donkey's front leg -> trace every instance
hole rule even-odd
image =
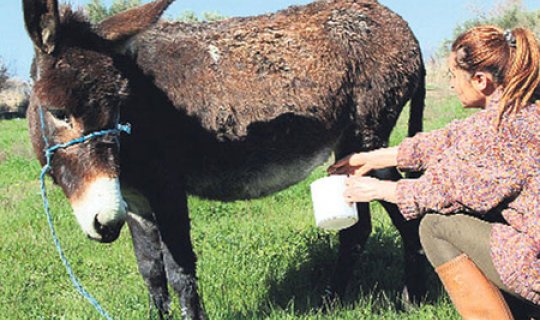
[[[427,280],[426,269],[427,261],[422,249],[419,239],[418,229],[420,220],[416,220],[406,221],[403,217],[396,205],[382,201],[381,203],[388,213],[393,223],[398,230],[402,238],[404,253],[404,273],[403,271],[404,286],[402,290],[402,299],[403,307],[407,308],[412,305],[417,305],[426,298],[426,286]]]
[[[381,201],[381,203],[390,216],[393,224],[399,232],[403,241],[404,255],[404,274],[403,276],[405,284],[402,291],[402,301],[405,307],[418,304],[425,298],[427,277],[425,272],[427,261],[422,249],[420,242],[418,229],[420,219],[416,220],[406,221],[396,205],[387,202]],[[373,175],[379,179],[397,181],[402,177],[395,168],[387,168],[373,171]]]
[[[160,233],[150,205],[147,199],[140,192],[133,188],[128,187],[124,187],[122,191],[124,198],[128,205],[128,212],[127,221],[131,234],[139,270],[149,290],[151,299],[159,314],[159,318],[162,319],[168,315],[170,301],[167,286],[166,276],[162,254]]]
[[[168,293],[166,276],[162,256],[161,245],[161,241],[158,229],[150,210],[144,216],[139,213],[135,213],[130,211],[128,214],[127,221],[131,234],[139,270],[149,290],[152,301],[158,312],[160,320],[168,316],[170,302]]]
[[[167,190],[163,190],[152,197],[151,204],[155,211],[155,216],[159,227],[162,244],[163,259],[168,281],[179,296],[182,309],[182,314],[185,319],[206,319],[205,314],[200,301],[197,288],[196,277],[196,257],[192,247],[190,232],[190,222],[188,214],[187,201],[187,197],[181,188],[168,186]]]

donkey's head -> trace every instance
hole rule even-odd
[[[96,131],[114,128],[118,124],[121,109],[127,107],[130,94],[129,80],[121,70],[121,49],[131,37],[148,28],[154,23],[173,0],[159,0],[114,16],[96,25],[91,25],[79,14],[72,13],[70,9],[65,9],[62,16],[59,12],[57,0],[23,0],[25,25],[35,47],[35,55],[33,69],[34,86],[28,111],[28,118],[32,143],[41,163],[45,163],[44,149],[48,140],[49,145],[64,143]],[[71,204],[80,225],[89,238],[104,242],[114,241],[118,236],[126,214],[126,206],[120,191],[119,176],[119,141],[116,135],[104,135],[56,152],[52,160],[50,173],[56,184],[60,185]]]

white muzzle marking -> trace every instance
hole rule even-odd
[[[92,238],[98,240],[102,238],[95,228],[95,218],[102,225],[106,226],[125,221],[126,215],[126,204],[123,199],[120,189],[119,179],[115,178],[96,178],[87,188],[81,197],[71,203],[78,222],[85,233]]]

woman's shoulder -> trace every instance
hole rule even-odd
[[[514,140],[512,141],[507,141],[516,146],[530,155],[534,154],[534,158],[540,159],[540,103],[532,103],[521,109],[516,115],[506,117],[506,130],[504,130],[505,140]]]
[[[538,132],[540,130],[534,130],[540,128],[540,102],[538,103],[531,103],[522,108],[519,112],[513,113],[506,113],[502,116],[500,124],[501,130],[513,132],[529,131],[532,133]],[[495,114],[494,112],[491,113]]]
[[[523,108],[522,110],[526,113],[533,113],[537,115],[535,116],[540,116],[540,100],[536,100],[535,102],[530,103]]]
[[[537,136],[540,135],[540,101],[529,104],[520,110],[520,111],[513,120],[513,125],[519,128],[524,131],[527,131]]]

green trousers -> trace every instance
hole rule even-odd
[[[502,291],[516,319],[527,319],[531,315],[535,315],[539,312],[538,307],[520,297],[510,289],[503,284],[498,273],[493,264],[490,253],[490,244],[491,232],[493,224],[500,221],[487,221],[470,215],[462,214],[449,215],[433,214],[428,214],[422,218],[420,225],[420,238],[422,246],[428,259],[433,266],[435,268],[453,259],[462,254],[466,254],[476,265],[492,283]]]

